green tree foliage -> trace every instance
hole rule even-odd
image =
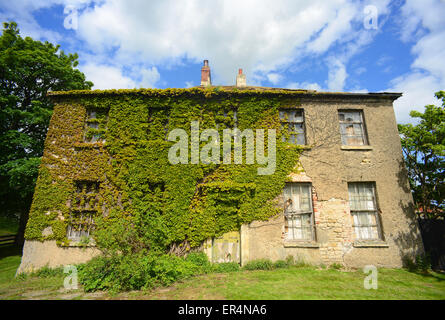
[[[424,216],[430,218],[444,217],[445,201],[445,185],[444,181],[445,173],[445,91],[440,91],[435,93],[435,97],[442,100],[442,106],[426,105],[424,113],[416,111],[411,111],[410,116],[414,118],[419,118],[420,122],[416,125],[408,124],[399,124],[398,127],[401,137],[402,146],[411,186],[415,203],[418,210]]]
[[[41,157],[43,153],[44,142],[53,107],[46,95],[48,91],[58,91],[80,89],[91,89],[93,84],[85,79],[85,75],[75,68],[79,62],[77,54],[66,54],[56,46],[48,42],[35,41],[29,37],[22,38],[15,22],[3,23],[3,31],[0,37],[0,180],[0,203],[2,215],[20,215],[21,224],[19,234],[23,234],[34,189]]]

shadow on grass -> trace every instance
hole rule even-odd
[[[0,260],[7,257],[20,255],[21,257],[22,253],[22,247],[13,245],[7,245],[9,246],[4,246],[0,247]]]
[[[408,271],[410,273],[418,275],[424,277],[433,278],[437,280],[438,281],[445,281],[445,272],[443,271],[432,270],[432,271],[411,270],[409,270],[404,268],[404,270]]]

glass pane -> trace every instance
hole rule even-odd
[[[289,136],[289,141],[287,141],[291,144],[297,144],[298,139],[297,135],[293,134],[292,134],[290,135]]]
[[[311,199],[310,185],[306,184],[290,183],[285,186],[283,193],[285,206],[287,215],[288,214],[302,212],[309,212],[312,210]]]
[[[97,129],[99,128],[99,124],[94,122],[88,122],[87,124],[88,128]]]
[[[340,121],[353,122],[361,122],[361,111],[342,111],[340,112],[339,113],[339,119]]]
[[[289,122],[303,122],[303,114],[302,110],[290,110],[289,113]]]
[[[297,144],[300,145],[305,145],[305,137],[304,133],[300,133],[302,134],[298,134],[296,138],[297,138]]]
[[[349,194],[349,198],[350,206],[351,210],[376,210],[374,192],[372,184],[366,183],[352,183],[348,185]]]

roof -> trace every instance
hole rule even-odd
[[[268,87],[250,86],[245,87],[227,86],[212,86],[208,87],[196,86],[198,87],[186,88],[149,89],[130,89],[90,90],[83,90],[61,91],[48,92],[47,96],[54,97],[83,96],[94,95],[92,96],[109,95],[145,95],[149,96],[178,95],[198,95],[202,94],[206,95],[231,94],[249,95],[260,94],[273,94],[290,95],[314,97],[331,97],[344,98],[348,97],[355,98],[371,98],[397,100],[403,93],[383,92],[356,93],[352,92],[325,92],[313,90],[301,89],[292,89]]]

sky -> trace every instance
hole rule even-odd
[[[368,1],[336,0],[223,0],[176,0],[149,1],[143,0],[0,0],[0,22],[17,21],[21,36],[59,44],[65,53],[76,53],[80,56],[78,67],[94,85],[94,89],[150,88],[185,88],[200,85],[200,71],[204,58],[209,60],[213,85],[234,85],[238,69],[242,68],[247,77],[247,85],[337,92],[402,92],[403,96],[393,103],[398,123],[414,122],[409,115],[410,110],[423,111],[426,104],[440,104],[433,94],[445,87],[445,0]]]

